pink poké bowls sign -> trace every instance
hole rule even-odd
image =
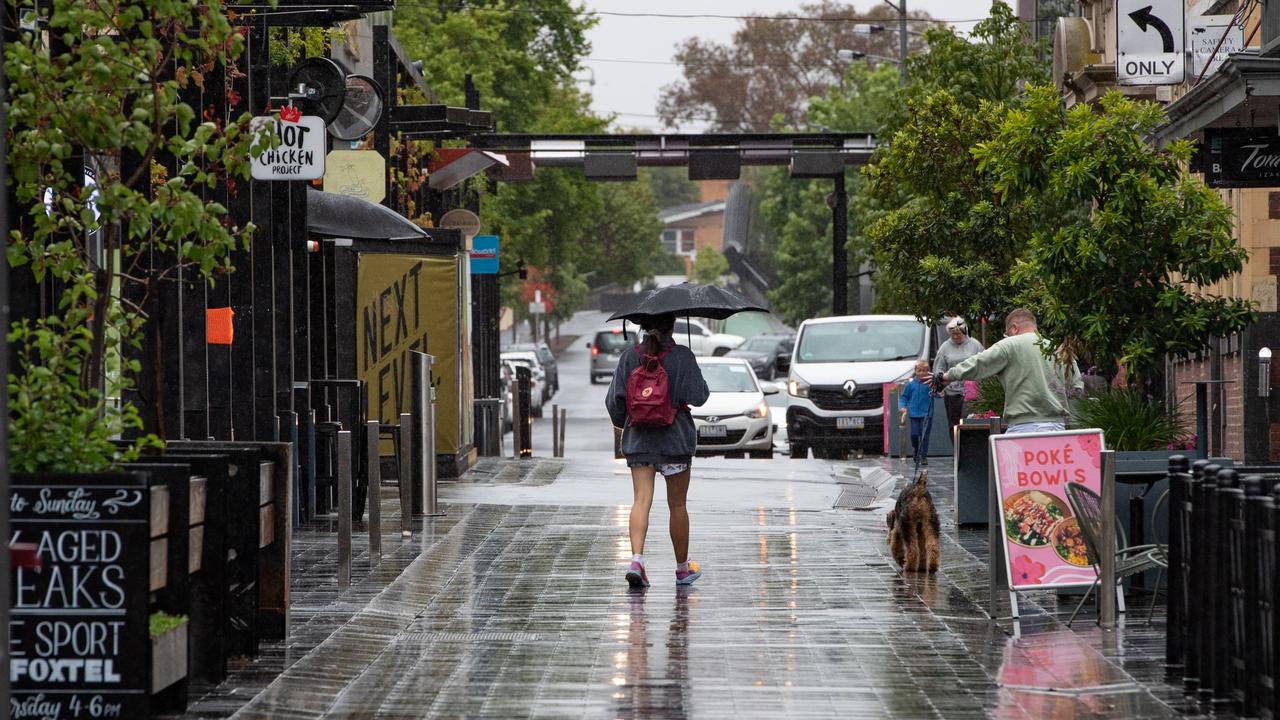
[[[1057,432],[995,435],[991,439],[1001,511],[1001,522],[1005,544],[1005,561],[1011,589],[1088,586],[1095,580],[1095,573],[1089,563],[1076,516],[1067,496],[1068,483],[1080,484],[1093,493],[1101,494],[1100,452],[1104,447],[1102,430],[1087,429]]]

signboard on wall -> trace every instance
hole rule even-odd
[[[1235,15],[1205,15],[1190,18],[1188,23],[1187,47],[1191,55],[1191,69],[1192,79],[1210,75],[1218,69],[1231,54],[1241,52],[1245,49],[1243,26],[1233,22]]]
[[[368,417],[386,423],[398,422],[398,414],[410,411],[409,351],[428,352],[436,357],[432,379],[436,392],[436,441],[439,454],[454,454],[466,440],[461,428],[464,419],[460,409],[464,392],[459,375],[460,355],[459,312],[460,261],[457,256],[405,255],[367,252],[359,254],[356,293],[356,356],[358,376],[368,384]]]
[[[324,191],[344,195],[361,198],[373,203],[381,203],[386,195],[386,164],[381,154],[372,150],[333,150],[327,154],[324,173]]]
[[[284,108],[279,115],[261,116],[251,119],[251,130],[255,133],[267,125],[274,133],[279,142],[272,148],[267,149],[252,158],[251,169],[252,178],[258,180],[312,180],[324,177],[327,138],[324,120],[317,116],[295,116],[287,112],[292,108]]]
[[[472,275],[493,275],[498,273],[500,265],[499,260],[500,240],[498,236],[492,235],[476,235],[473,240],[470,255],[470,271]]]
[[[10,716],[50,718],[147,718],[150,677],[148,621],[150,542],[150,501],[144,475],[33,477],[30,482],[16,476],[10,490],[12,542],[36,544],[43,568],[14,570],[10,617],[11,635],[7,666],[12,682]]]
[[[1117,57],[1116,62],[1117,81],[1121,85],[1177,85],[1185,81],[1185,10],[1183,0],[1116,0]]]
[[[1018,590],[1090,586],[1097,576],[1087,560],[1079,520],[1068,498],[1068,488],[1074,484],[1089,492],[1101,495],[1101,451],[1104,447],[1102,430],[1089,429],[1056,432],[995,435],[990,439],[995,465],[995,474],[1001,511],[1001,527],[1005,545],[1005,566],[1010,588]]]
[[[1220,188],[1280,187],[1280,137],[1274,128],[1226,128],[1222,129],[1205,129],[1204,140],[1192,162],[1192,169],[1203,173],[1207,186]]]

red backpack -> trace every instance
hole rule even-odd
[[[677,411],[671,401],[668,376],[661,363],[670,348],[665,348],[656,356],[640,354],[640,363],[631,373],[627,380],[626,393],[626,409],[631,426],[660,428],[670,426],[674,423]],[[641,353],[638,345],[637,352]]]

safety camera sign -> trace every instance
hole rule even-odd
[[[1117,78],[1120,85],[1176,85],[1185,81],[1185,28],[1184,5],[1182,0],[1116,0],[1117,46]]]
[[[252,118],[251,127],[255,132],[265,125],[273,130],[278,142],[252,158],[251,175],[255,180],[311,180],[323,177],[325,172],[326,136],[324,121],[321,117],[300,115],[288,112],[292,108],[286,108],[277,116],[263,116]]]

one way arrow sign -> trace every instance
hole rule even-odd
[[[1116,0],[1117,46],[1116,70],[1119,85],[1174,85],[1183,83],[1185,78],[1185,10],[1183,0]]]

